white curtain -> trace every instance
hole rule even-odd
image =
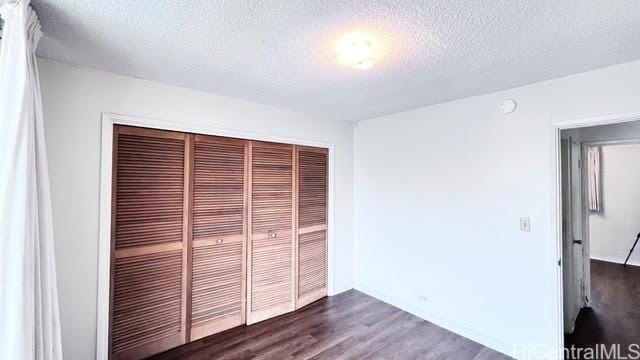
[[[602,204],[601,181],[600,177],[601,173],[600,168],[600,147],[596,146],[587,147],[587,165],[588,187],[588,198],[589,210],[593,212],[600,212],[602,208]]]
[[[57,292],[48,168],[45,147],[40,88],[36,66],[35,49],[41,34],[38,18],[27,2],[18,0],[0,6],[0,16],[5,20],[0,52],[0,359],[38,359],[57,360],[62,358]]]

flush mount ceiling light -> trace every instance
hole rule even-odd
[[[505,99],[501,101],[499,105],[499,109],[500,113],[505,114],[510,114],[514,112],[517,106],[517,104],[515,100],[511,99]]]
[[[368,69],[370,67],[381,58],[383,51],[383,45],[374,35],[362,32],[352,32],[344,35],[337,40],[336,45],[337,55],[336,62],[342,65],[362,70]]]

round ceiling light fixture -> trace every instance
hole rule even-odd
[[[384,48],[381,42],[372,34],[363,32],[351,32],[344,35],[337,40],[336,45],[337,56],[335,61],[339,64],[360,70],[364,70],[370,68],[374,64],[382,57]]]
[[[500,113],[505,114],[509,114],[514,112],[517,106],[517,104],[515,100],[511,99],[505,99],[501,101],[499,105],[499,109]]]

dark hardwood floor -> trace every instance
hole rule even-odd
[[[439,327],[433,324],[355,290],[351,290],[333,297],[325,298],[294,312],[250,326],[241,326],[185,345],[152,357],[156,360],[181,359],[400,359],[466,360],[510,359],[509,357]]]
[[[608,346],[618,343],[628,356],[632,354],[625,351],[630,344],[640,343],[640,267],[634,266],[623,267],[622,265],[603,261],[591,260],[591,266],[592,308],[583,308],[580,312],[576,321],[575,329],[573,333],[565,336],[565,347],[569,348],[573,345],[577,348],[595,348],[595,344],[604,344]]]

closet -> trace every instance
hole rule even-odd
[[[113,142],[111,285],[110,298],[110,359],[139,359],[244,324],[250,324],[287,313],[327,295],[327,184],[328,153],[326,149],[116,125]]]

